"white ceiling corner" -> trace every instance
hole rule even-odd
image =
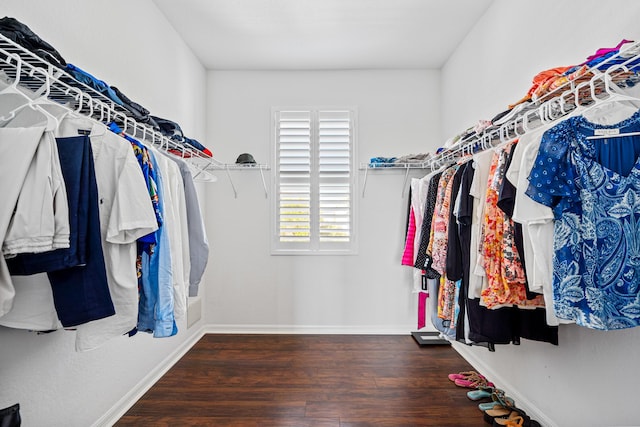
[[[207,69],[246,70],[319,70],[342,69],[439,69],[490,5],[493,0],[179,0],[153,0],[169,21]]]

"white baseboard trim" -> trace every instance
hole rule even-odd
[[[176,363],[203,337],[206,332],[204,327],[201,327],[178,347],[157,366],[151,371],[133,388],[127,393],[106,413],[95,422],[91,427],[109,427],[114,425],[143,395]]]
[[[217,334],[302,334],[327,334],[346,335],[350,334],[357,335],[406,335],[410,334],[412,330],[410,326],[405,325],[399,326],[335,326],[313,325],[227,325],[211,324],[204,327],[206,333]]]
[[[507,390],[507,395],[513,398],[516,402],[516,406],[526,411],[531,417],[539,422],[543,427],[561,427],[556,423],[547,417],[539,408],[523,395],[519,393],[516,387],[509,383],[500,373],[491,368],[473,353],[468,346],[457,342],[452,342],[452,347],[470,364],[480,373],[493,381],[502,389]]]

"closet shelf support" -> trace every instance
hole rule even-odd
[[[262,167],[260,169],[260,173],[262,181],[264,191],[265,195],[265,199],[268,198],[268,194],[266,181],[264,175],[264,171]]]
[[[366,188],[367,182],[368,172],[369,168],[365,168],[364,180],[363,183],[362,196],[364,199],[365,195]]]
[[[408,167],[406,167],[405,176],[404,178],[402,190],[401,197],[404,198],[406,193],[406,189],[409,173],[410,168]]]
[[[237,199],[237,191],[235,186],[233,182],[232,175],[231,177],[230,171],[228,166],[229,165],[225,166],[225,170],[229,179],[230,184],[232,188],[234,195],[234,199]]]

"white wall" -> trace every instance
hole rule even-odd
[[[134,1],[116,0],[105,3],[76,0],[33,0],[26,2],[19,0],[0,0],[2,14],[17,18],[58,49],[65,59],[119,88],[132,99],[147,107],[154,114],[177,121],[187,134],[203,141],[206,72],[150,0]],[[19,401],[25,426],[87,427],[97,421],[146,376],[151,374],[169,357],[195,337],[201,323],[188,330],[184,321],[180,321],[178,336],[165,339],[154,339],[145,334],[117,339],[96,350],[81,354],[74,351],[74,332],[65,331],[39,336],[29,332],[0,327],[0,409]]]
[[[269,251],[270,235],[270,201],[264,197],[259,172],[231,171],[239,195],[235,200],[225,173],[218,173],[219,183],[208,187],[207,224],[212,242],[205,311],[208,324],[219,330],[251,330],[266,331],[302,329],[308,331],[408,332],[416,327],[415,295],[410,294],[412,268],[400,266],[406,215],[406,198],[401,197],[404,175],[392,172],[370,174],[364,199],[358,192],[359,213],[356,221],[359,243],[358,256],[271,256]],[[355,106],[358,110],[358,160],[365,163],[372,156],[393,156],[427,151],[440,145],[439,75],[437,71],[405,71],[248,72],[236,71],[211,71],[208,75],[207,139],[219,160],[233,163],[239,153],[250,152],[261,163],[270,163],[271,107],[312,106]],[[272,172],[266,172],[267,183],[273,178]],[[361,187],[364,172],[358,171]]]
[[[479,119],[489,119],[525,94],[531,84],[532,77],[540,71],[556,66],[580,63],[598,48],[614,46],[623,38],[640,40],[640,1],[620,1],[576,0],[570,1],[538,0],[496,0],[442,70],[443,92],[442,96],[443,130],[445,137],[453,135]],[[457,347],[482,371],[492,376],[499,386],[504,387],[525,405],[537,410],[546,424],[564,427],[639,425],[637,408],[633,403],[640,375],[636,361],[640,348],[639,329],[610,332],[599,332],[573,325],[560,327],[560,346],[525,341],[519,346],[499,346],[494,354],[480,348]]]

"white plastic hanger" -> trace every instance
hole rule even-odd
[[[614,84],[611,75],[614,70],[607,70],[607,72],[596,78],[592,79],[592,96],[596,101],[594,105],[590,108],[588,110],[596,109],[604,105],[612,103],[621,103],[622,106],[625,103],[630,103],[632,107],[630,112],[634,113],[638,111],[637,104],[640,104],[640,99],[623,92],[621,88]],[[602,135],[595,135],[587,137],[588,140],[604,139],[621,137],[626,136],[640,136],[640,132],[624,132],[622,133],[609,133]],[[598,79],[602,79],[607,96],[603,98],[596,96],[595,92],[596,80]],[[615,66],[616,70],[620,66]]]
[[[15,57],[16,63],[16,76],[13,83],[0,92],[0,95],[9,93],[18,95],[24,98],[25,103],[19,106],[0,119],[0,122],[6,123],[14,119],[18,113],[26,108],[36,112],[46,120],[45,131],[55,131],[59,124],[58,119],[53,115],[44,109],[38,102],[47,98],[50,92],[50,77],[46,71],[38,68],[33,68],[29,74],[32,78],[36,72],[41,73],[44,81],[43,86],[36,92],[41,92],[41,96],[35,100],[31,98],[25,93],[19,90],[18,87],[23,69],[22,65],[22,61],[19,57]]]

